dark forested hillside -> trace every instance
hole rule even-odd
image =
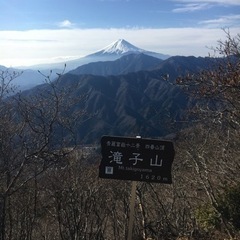
[[[193,73],[199,70],[209,68],[216,60],[209,58],[181,57],[173,57],[164,61],[140,54],[126,56],[114,62],[98,63],[93,63],[79,68],[72,72],[65,74],[56,82],[57,88],[67,92],[65,102],[70,98],[85,96],[85,106],[81,102],[81,107],[85,109],[87,115],[76,131],[78,143],[97,143],[102,135],[127,135],[131,136],[140,135],[147,137],[160,137],[176,131],[181,126],[172,123],[183,119],[185,114],[184,112],[189,106],[189,99],[182,89],[174,84],[175,79],[180,75],[188,73]],[[47,84],[35,88],[23,94],[35,95],[48,91],[49,85]],[[150,71],[142,71],[125,74],[119,74],[127,69],[132,70],[142,68],[146,66],[157,69]],[[77,111],[80,106],[75,105],[69,111],[70,115]],[[105,75],[111,74],[106,69],[112,69],[111,73],[119,75],[113,76],[100,76],[101,74]],[[79,74],[81,69],[84,72],[90,71],[90,74]],[[141,63],[149,60],[148,64],[141,65]],[[118,66],[116,71],[113,66]],[[92,74],[97,72],[99,75]]]
[[[96,62],[83,65],[71,71],[70,72],[70,73],[78,75],[83,74],[89,74],[106,76],[109,75],[115,75],[126,74],[130,72],[136,72],[142,70],[152,70],[158,66],[163,60],[140,53],[141,54],[129,54],[118,59],[114,61]]]
[[[176,130],[173,122],[182,117],[189,101],[183,91],[179,88],[162,79],[160,72],[159,74],[148,72],[138,72],[125,75],[104,77],[103,76],[85,75],[78,76],[71,74],[66,74],[61,77],[57,83],[57,88],[62,90],[65,89],[68,93],[65,97],[64,101],[69,101],[67,99],[85,95],[85,101],[79,105],[75,105],[69,110],[69,114],[74,116],[76,111],[80,108],[84,108],[87,115],[83,121],[79,126],[76,133],[79,143],[98,143],[102,135],[127,135],[131,136],[140,135],[148,137],[157,137],[166,135]],[[36,95],[42,92],[48,92],[48,85],[43,85],[27,93],[30,95]]]

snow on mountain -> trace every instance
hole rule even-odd
[[[120,39],[118,40],[104,48],[97,53],[108,54],[117,54],[121,55],[127,53],[139,52],[140,53],[144,52],[144,50],[136,47],[130,43],[123,39]]]
[[[147,55],[162,59],[163,60],[164,60],[170,57],[169,55],[166,55],[159,53],[148,51],[145,50],[137,47],[133,45],[127,41],[123,39],[120,39],[116,41],[102,49],[94,53],[87,56],[85,57],[106,57],[113,58],[108,60],[114,60],[124,55],[135,53],[143,53]]]

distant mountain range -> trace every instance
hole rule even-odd
[[[88,114],[84,119],[76,124],[77,144],[94,143],[98,143],[102,135],[134,136],[139,135],[143,137],[151,137],[158,138],[175,132],[182,127],[182,124],[172,124],[185,117],[185,110],[189,108],[189,96],[185,94],[182,89],[174,84],[175,79],[180,75],[185,75],[188,73],[195,73],[202,70],[211,69],[221,59],[196,57],[191,56],[189,57],[175,56],[164,59],[153,57],[154,53],[149,52],[138,48],[129,43],[124,40],[119,40],[114,43],[101,50],[82,59],[69,63],[72,67],[76,64],[76,68],[64,74],[56,82],[58,91],[68,92],[62,100],[67,103],[69,99],[73,99],[82,95],[87,96],[83,104],[77,103],[68,109],[68,116],[74,116],[83,106]],[[43,95],[52,90],[48,84],[42,84],[46,77],[53,81],[58,77],[61,70],[56,70],[43,69],[40,73],[35,70],[29,69],[23,71],[23,74],[12,83],[23,89],[31,88],[22,92],[22,96],[29,97],[30,101],[38,94]],[[0,70],[7,71],[21,71],[17,69],[7,69],[1,65]],[[61,130],[56,128],[56,138]],[[91,60],[96,60],[85,64],[79,64]]]
[[[163,60],[143,54],[144,53],[137,54],[133,53],[124,56],[114,61],[96,62],[91,63],[80,66],[77,68],[69,72],[69,73],[77,75],[84,74],[89,74],[105,76],[110,75],[116,75],[125,74],[131,72],[135,72],[143,70],[152,70],[158,67]]]
[[[21,91],[29,89],[37,85],[44,83],[45,79],[44,75],[53,79],[59,76],[55,73],[62,73],[63,69],[66,72],[73,70],[81,66],[91,63],[91,64],[84,67],[82,69],[86,68],[83,72],[95,74],[93,69],[96,68],[95,72],[98,74],[100,69],[103,69],[103,64],[108,61],[108,65],[109,70],[101,70],[102,72],[106,71],[106,73],[99,74],[102,75],[120,74],[121,73],[115,69],[118,68],[111,65],[110,60],[112,63],[112,65],[116,65],[121,64],[125,65],[125,71],[123,67],[119,67],[122,74],[133,71],[144,70],[150,69],[162,59],[166,59],[170,56],[162,54],[148,51],[141,49],[122,39],[119,39],[101,50],[86,56],[85,57],[70,61],[52,64],[46,64],[36,65],[29,67],[11,68],[7,68],[3,66],[0,66],[0,70],[6,70],[6,69],[10,72],[23,72],[18,78],[13,81],[13,84]],[[142,60],[146,62],[141,63],[141,57],[135,56],[133,57],[136,59],[128,58],[125,56],[134,54],[142,54],[153,57],[155,58]],[[122,57],[126,57],[119,62],[114,63],[113,61],[121,58]],[[75,71],[81,72],[81,68]],[[92,70],[86,70],[88,68],[92,68]],[[113,67],[116,71],[111,70]],[[37,71],[41,70],[41,74]],[[97,63],[93,66],[92,63]],[[150,61],[147,64],[146,61]],[[136,61],[135,63],[132,61]]]
[[[192,56],[188,57],[178,56],[171,57],[165,60],[163,60],[143,54],[130,54],[122,57],[114,61],[96,62],[91,63],[83,65],[69,72],[69,73],[77,75],[88,74],[104,76],[113,75],[121,75],[133,72],[142,71],[150,71],[157,70],[162,72],[162,78],[167,74],[171,78],[167,80],[173,80],[179,76],[179,74],[185,74],[189,72],[197,72],[202,70],[213,67],[220,59],[198,57],[198,58]]]
[[[58,75],[55,73],[61,73],[61,71],[56,69],[54,70],[47,69],[43,70],[40,71],[42,72],[38,72],[38,70],[28,69],[6,68],[8,67],[2,66],[0,64],[0,71],[7,71],[11,76],[15,71],[15,73],[19,73],[19,76],[16,78],[12,80],[11,85],[15,87],[17,92],[20,91],[22,91],[30,89],[36,86],[47,82],[45,81],[48,76],[52,79],[55,79]]]
[[[139,135],[143,137],[161,137],[175,132],[182,127],[181,124],[172,124],[176,121],[184,119],[185,115],[185,110],[189,108],[189,98],[181,88],[173,84],[177,76],[184,75],[189,72],[194,73],[201,70],[211,68],[216,63],[217,59],[207,58],[183,57],[178,56],[169,58],[165,60],[156,59],[144,54],[130,54],[112,62],[91,63],[76,69],[63,75],[56,83],[59,90],[67,91],[68,93],[63,100],[67,102],[70,99],[84,95],[88,97],[84,101],[84,107],[89,116],[76,125],[76,131],[78,144],[89,143],[98,143],[102,135],[134,136]],[[36,87],[24,92],[23,95],[30,97],[39,94],[50,92],[49,85],[45,84]],[[83,107],[82,103],[79,105],[77,104],[68,109],[68,115],[74,116],[79,109]]]

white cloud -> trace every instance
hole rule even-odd
[[[240,15],[236,14],[238,15],[229,15],[218,17],[220,18],[205,20],[206,21],[201,21],[198,23],[206,26],[204,27],[213,28],[223,28],[236,26],[240,26]]]
[[[240,0],[200,0],[171,0],[179,4],[176,4],[176,8],[173,9],[172,12],[179,13],[186,12],[190,12],[202,10],[207,9],[213,7],[217,5],[228,6],[240,6]]]
[[[240,1],[238,0],[171,0],[174,2],[189,3],[196,3],[200,4],[202,3],[215,4],[219,4],[227,6],[228,5],[235,5],[240,6]]]
[[[191,55],[198,56],[207,56],[209,51],[207,47],[216,46],[219,39],[224,39],[225,33],[220,29],[194,28],[165,28],[161,29],[141,28],[123,28],[101,29],[78,29],[57,29],[55,30],[49,29],[22,31],[0,31],[0,47],[1,51],[0,60],[0,65],[11,66],[32,65],[42,63],[51,63],[81,57],[90,54],[99,50],[120,38],[125,39],[138,47],[151,51],[172,55],[180,55],[187,56]],[[240,32],[240,27],[231,29],[230,32],[233,36]]]
[[[58,23],[57,25],[62,28],[70,28],[74,27],[74,25],[71,21],[67,20],[65,20],[63,21]]]
[[[211,6],[207,3],[191,3],[187,4],[181,4],[176,8],[171,11],[174,12],[178,13],[182,12],[190,12],[197,11],[209,8]]]

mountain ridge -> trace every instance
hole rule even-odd
[[[83,108],[87,112],[88,116],[84,117],[83,121],[79,121],[76,126],[77,144],[97,143],[102,135],[132,136],[141,135],[142,137],[159,138],[178,131],[182,127],[181,120],[185,118],[185,112],[190,106],[189,96],[178,86],[174,84],[175,77],[189,73],[193,73],[208,68],[215,63],[215,59],[188,57],[173,57],[161,62],[155,70],[149,71],[144,71],[130,72],[126,74],[104,76],[89,74],[73,74],[69,72],[63,75],[55,83],[59,91],[67,92],[64,101],[81,96],[86,96],[84,103],[79,103],[68,109],[68,116],[75,116],[79,110]],[[45,84],[36,87],[24,93],[28,97],[49,92],[49,85]],[[168,79],[165,78],[166,74],[169,75]]]
[[[58,90],[63,90],[72,93],[67,95],[65,101],[67,101],[75,96],[80,96],[85,95],[87,97],[84,103],[80,103],[67,110],[69,115],[73,117],[82,107],[89,115],[77,124],[75,131],[77,135],[77,143],[82,144],[97,143],[102,135],[106,135],[133,136],[140,135],[144,137],[157,137],[164,136],[173,132],[170,122],[174,119],[179,119],[188,103],[187,97],[181,89],[163,80],[160,75],[150,71],[140,71],[135,73],[133,72],[123,75],[114,76],[78,75],[67,73],[56,82]],[[49,92],[49,85],[41,85],[24,93],[30,98],[33,95]]]
[[[147,55],[143,53],[134,53],[126,55],[125,55],[118,59],[114,61],[96,62],[90,63],[80,66],[77,68],[73,70],[69,71],[69,73],[76,74],[76,75],[83,74],[89,74],[105,76],[109,75],[113,75],[126,74],[130,72],[144,71],[148,70],[152,70],[158,67],[159,65],[163,60]]]

